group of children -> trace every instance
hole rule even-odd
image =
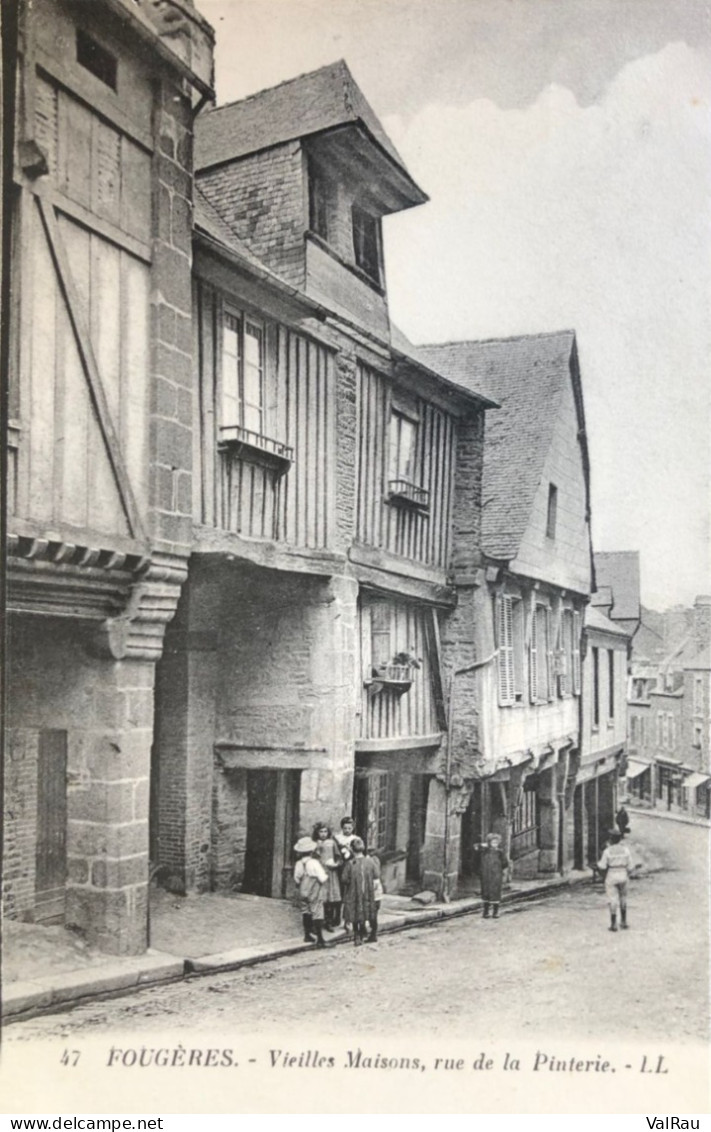
[[[346,930],[353,929],[354,945],[377,941],[378,909],[383,894],[378,857],[366,854],[364,841],[355,833],[355,823],[351,817],[344,817],[341,822],[341,830],[334,835],[326,823],[315,824],[312,837],[304,836],[293,846],[297,857],[293,878],[299,890],[305,942],[315,942],[318,947],[326,947],[322,930],[333,931],[341,924],[341,910]]]

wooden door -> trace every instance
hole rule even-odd
[[[272,896],[272,887],[277,790],[277,771],[259,769],[247,771],[247,831],[243,891],[264,896]]]
[[[293,847],[297,839],[300,801],[300,780],[301,772],[297,770],[277,770],[274,840],[274,848],[272,864],[272,896],[282,898],[286,897],[289,877],[292,871]]]
[[[66,875],[66,838],[67,816],[66,775],[67,751],[67,732],[59,730],[47,730],[39,732],[37,800],[37,826],[35,892],[35,922],[47,924],[63,923],[64,910]]]
[[[247,771],[247,831],[243,891],[263,896],[279,898],[285,896],[297,830],[300,794],[300,771],[259,769]]]

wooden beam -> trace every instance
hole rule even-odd
[[[88,326],[74,282],[65,248],[57,222],[53,203],[44,194],[35,193],[60,285],[65,298],[80,357],[122,505],[125,513],[131,535],[145,542],[146,534],[129,479],[116,431],[113,424],[104,387],[90,338]]]

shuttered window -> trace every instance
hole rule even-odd
[[[531,625],[531,637],[529,653],[529,667],[530,693],[531,703],[548,702],[552,686],[551,673],[550,638],[550,612],[548,608],[542,605],[536,605],[532,614]]]
[[[509,705],[521,700],[523,696],[523,610],[521,600],[510,595],[504,594],[496,597],[496,613],[499,686],[499,701],[502,706]]]
[[[496,600],[496,611],[498,648],[499,703],[504,706],[515,703],[514,682],[513,641],[512,598],[508,595],[499,595]]]
[[[573,695],[580,695],[581,691],[581,654],[580,650],[581,626],[580,614],[574,611],[573,616],[572,666],[573,690]]]

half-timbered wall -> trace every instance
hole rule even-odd
[[[387,739],[432,736],[440,731],[435,700],[436,664],[431,626],[432,611],[410,603],[372,597],[362,599],[359,611],[359,631],[362,678],[358,737],[365,739]],[[407,654],[414,659],[419,667],[411,667],[412,684],[405,692],[377,681],[377,673],[381,666],[390,664],[398,654]]]
[[[13,394],[13,462],[17,471],[10,503],[19,518],[120,535],[137,533],[126,520],[125,487],[117,486],[115,464],[122,463],[137,512],[145,514],[148,493],[147,478],[151,196],[151,155],[45,75],[39,74],[34,89],[34,130],[49,165],[49,174],[36,182],[37,193],[24,191],[17,218],[22,248],[20,305],[17,313],[19,380]],[[97,382],[100,386],[102,406],[97,406]],[[94,360],[87,363],[87,348]]]
[[[356,536],[357,541],[430,566],[446,569],[449,555],[453,468],[455,455],[455,421],[449,414],[421,398],[403,394],[373,370],[360,365],[358,380],[358,437]],[[403,478],[412,481],[414,499],[410,502],[395,499],[390,491],[395,472],[392,455],[394,420],[398,416],[414,423],[414,441],[409,474]]]
[[[333,440],[333,359],[330,350],[285,326],[246,311],[243,304],[229,300],[209,284],[199,281],[196,288],[200,389],[198,430],[201,442],[196,456],[201,468],[197,513],[202,523],[253,538],[279,540],[294,546],[319,549],[328,547],[332,540],[334,503]],[[243,423],[225,416],[224,328],[226,315],[256,326],[262,336],[264,385],[261,439],[253,437],[254,445],[238,445],[226,440],[231,426]]]

